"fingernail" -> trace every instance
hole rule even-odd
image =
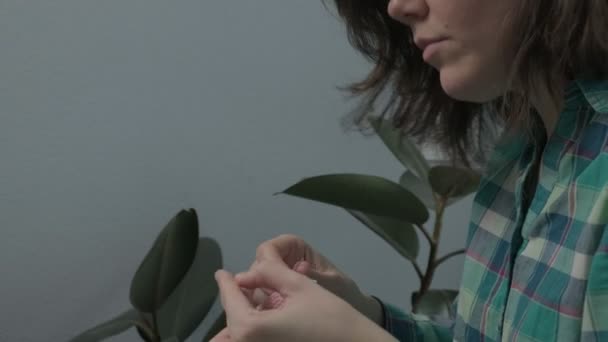
[[[297,272],[303,274],[307,273],[307,269],[308,269],[306,262],[307,261],[299,261],[294,265],[293,269]]]

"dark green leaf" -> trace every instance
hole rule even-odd
[[[417,177],[414,173],[407,169],[402,175],[400,179],[400,185],[407,189],[417,196],[426,207],[431,209],[435,209],[436,204],[432,189],[428,183],[424,181]]]
[[[94,342],[101,341],[109,337],[120,334],[133,326],[139,319],[139,315],[137,311],[132,308],[113,319],[103,323],[80,334],[69,341],[72,342]]]
[[[178,286],[158,312],[159,331],[162,338],[166,338],[170,336],[175,336],[181,340],[186,340],[205,318],[216,299],[218,294],[218,287],[214,277],[215,272],[222,267],[222,258],[220,246],[215,240],[208,238],[200,238],[195,259],[189,271]]]
[[[405,188],[409,190],[413,193],[430,209],[436,209],[436,203],[433,195],[433,191],[430,185],[421,181],[421,180],[410,171],[405,171],[400,180],[400,184]],[[447,199],[446,207],[449,206],[461,200],[464,196],[459,197],[452,197]]]
[[[407,259],[413,261],[417,258],[419,251],[419,239],[414,227],[410,223],[393,219],[367,214],[355,211],[347,211],[364,224],[385,241],[399,253]]]
[[[165,339],[163,339],[162,342],[180,342],[180,340],[176,337],[175,336]]]
[[[480,178],[479,174],[471,170],[461,168],[446,166],[436,166],[431,169],[429,173],[429,181],[434,191],[441,196],[458,197],[462,197],[476,191]]]
[[[458,294],[458,291],[446,289],[432,289],[427,291],[423,297],[419,301],[416,312],[430,317],[435,316],[443,316],[453,318],[455,313],[452,310],[453,306],[452,305]],[[415,291],[412,295],[412,300],[415,301],[419,293]]]
[[[226,317],[225,312],[222,312],[215,321],[212,326],[211,326],[203,339],[203,342],[208,342],[214,337],[222,331],[226,326]]]
[[[198,220],[194,208],[187,211],[182,210],[171,220],[161,232],[150,250],[140,265],[131,283],[130,298],[134,307],[144,312],[152,312],[158,309],[165,301],[182,279],[190,267],[195,257],[198,239]]]
[[[338,206],[346,209],[360,211],[374,215],[393,218],[410,222],[416,224],[422,224],[428,220],[429,212],[423,203],[414,195],[410,191],[395,183],[380,177],[354,174],[334,174],[308,178],[287,189],[285,193],[291,195]]]
[[[393,124],[389,121],[378,118],[371,118],[370,122],[375,131],[396,158],[409,170],[410,170],[420,178],[425,181],[428,178],[429,166],[425,158],[415,144],[401,134],[400,129],[395,129]]]

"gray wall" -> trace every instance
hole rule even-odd
[[[35,0],[1,0],[0,9],[0,225],[3,234],[0,240],[0,342],[63,341],[73,334],[115,314],[127,306],[130,277],[162,225],[180,208],[196,207],[204,226],[203,234],[216,238],[224,248],[226,268],[236,272],[248,266],[258,243],[286,231],[303,236],[359,282],[364,289],[405,308],[417,282],[409,265],[377,238],[340,210],[300,199],[272,195],[306,176],[335,172],[369,173],[397,179],[402,169],[377,139],[344,132],[338,122],[351,106],[334,87],[362,76],[367,67],[346,42],[341,24],[316,1],[287,1]],[[463,246],[470,199],[448,209],[444,248],[455,248]],[[436,286],[455,287],[459,283],[461,258],[446,264],[436,277]],[[133,331],[114,341],[134,341]]]

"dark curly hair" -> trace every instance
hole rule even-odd
[[[557,103],[562,96],[561,89],[554,85],[559,84],[561,77],[603,79],[608,76],[608,0],[548,0],[520,1],[508,19],[512,46],[516,47],[515,58],[510,71],[509,86],[503,95],[490,103],[482,104],[459,101],[449,97],[442,89],[437,71],[423,61],[421,51],[414,45],[411,29],[393,19],[387,13],[388,0],[333,0],[338,13],[346,24],[349,41],[361,54],[373,63],[373,68],[363,80],[349,85],[344,89],[361,100],[354,113],[354,123],[363,128],[364,119],[379,106],[379,115],[391,117],[395,126],[418,142],[432,142],[443,148],[455,162],[462,162],[466,165],[493,141],[487,132],[496,132],[495,128],[508,128],[530,124],[530,114],[534,112],[531,100],[533,94],[548,94],[552,102]]]

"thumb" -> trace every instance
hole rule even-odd
[[[300,261],[293,266],[295,271],[308,277],[316,282],[320,285],[326,288],[330,285],[332,280],[332,276],[319,271],[314,268],[310,262],[306,261]]]
[[[238,280],[239,285],[248,288],[259,288],[277,291],[282,294],[286,294],[291,293],[298,288],[302,283],[302,279],[306,279],[306,277],[289,268],[284,263],[268,260],[257,263],[249,272],[240,276]]]
[[[215,278],[218,284],[222,306],[223,306],[228,320],[233,317],[241,315],[250,311],[253,307],[249,300],[238,285],[231,274],[223,270],[218,270],[215,274]]]

